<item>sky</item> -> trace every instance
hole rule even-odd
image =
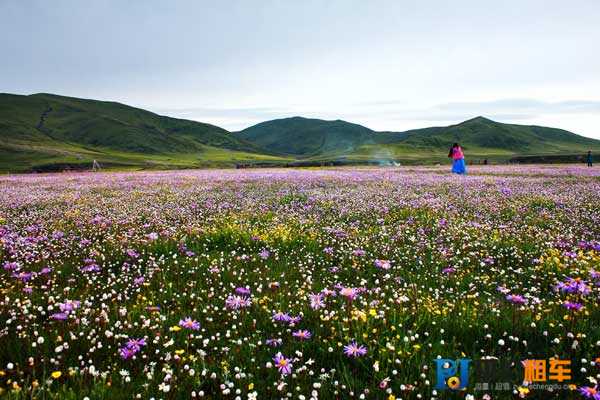
[[[0,92],[27,94],[46,92],[78,97],[117,101],[166,115],[211,123],[235,131],[265,120],[295,116],[347,120],[377,130],[396,131],[453,124],[480,115],[502,122],[558,127],[600,140],[600,0],[509,0],[497,1],[463,0],[282,1],[252,0],[241,1],[75,0],[0,0]]]

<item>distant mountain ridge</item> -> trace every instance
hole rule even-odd
[[[580,154],[590,150],[600,153],[600,141],[555,128],[500,123],[483,117],[477,117],[452,126],[417,129],[401,132],[378,132],[363,126],[341,120],[330,121],[296,116],[263,122],[234,133],[210,124],[162,116],[145,110],[114,102],[83,99],[41,93],[27,96],[0,93],[0,171],[56,170],[66,168],[88,168],[94,159],[104,165],[122,168],[187,168],[207,166],[230,166],[238,164],[280,165],[298,162],[376,162],[380,160],[408,162],[445,162],[448,146],[459,141],[470,159],[483,158],[501,160],[532,155],[559,155]]]
[[[473,154],[484,156],[488,153],[492,155],[555,154],[587,151],[587,149],[600,149],[600,141],[584,137],[561,129],[533,126],[500,123],[480,116],[452,126],[416,129],[403,132],[377,132],[362,126],[339,120],[331,121],[298,117],[287,118],[263,122],[238,132],[243,139],[262,147],[271,149],[276,152],[302,158],[345,157],[368,160],[370,155],[383,152],[388,154],[388,158],[402,158],[408,156],[410,152],[421,153],[425,156],[433,154],[446,154],[447,149],[456,141]]]

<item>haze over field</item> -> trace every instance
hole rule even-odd
[[[600,138],[600,54],[597,49],[600,38],[600,2],[592,0],[565,1],[519,1],[485,2],[470,0],[447,2],[398,1],[377,2],[377,7],[364,1],[242,2],[155,1],[133,2],[21,1],[7,0],[0,2],[0,46],[3,52],[0,67],[0,92],[27,94],[43,92],[122,102],[165,115],[201,121],[236,132],[263,121],[299,115],[314,118],[351,121],[371,129],[395,131],[455,124],[479,115],[501,122],[557,127],[590,137]]]

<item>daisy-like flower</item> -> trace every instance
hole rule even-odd
[[[192,330],[199,330],[200,328],[200,324],[197,320],[193,320],[189,317],[188,317],[184,319],[179,321],[179,325],[180,327]]]
[[[344,347],[344,354],[349,357],[357,358],[366,355],[367,351],[367,349],[365,346],[357,344],[355,340]]]
[[[146,345],[146,342],[144,338],[137,339],[133,338],[130,338],[126,344],[126,347],[135,351],[139,351],[142,347]]]
[[[578,390],[585,398],[589,399],[600,400],[600,393],[597,389],[597,386],[591,387],[587,386],[583,386],[578,389]]]
[[[311,293],[310,295],[309,293],[310,306],[313,310],[317,310],[325,307],[324,298],[324,294],[322,293],[316,293],[318,294]]]
[[[366,251],[362,249],[355,249],[352,253],[353,256],[361,257],[366,255]]]
[[[263,249],[259,254],[259,255],[262,260],[267,260],[265,259],[269,258],[269,257],[271,253],[267,249]]]
[[[251,303],[251,301],[248,297],[244,297],[236,295],[230,295],[225,301],[226,308],[236,310],[238,309],[250,307]]]
[[[298,330],[294,332],[291,335],[301,340],[307,340],[311,338],[312,334],[307,330]]]
[[[348,287],[344,287],[338,291],[343,296],[350,301],[353,301],[358,295],[358,290],[355,288]]]
[[[283,341],[282,339],[278,338],[269,338],[271,339],[266,339],[265,342],[267,345],[273,347],[277,347],[281,345]]]
[[[292,370],[292,364],[291,360],[287,358],[281,353],[277,353],[273,359],[275,365],[278,369],[281,374],[286,375],[290,374]]]
[[[563,282],[559,282],[555,287],[556,290],[565,293],[585,295],[589,294],[591,290],[586,281],[585,281],[580,278],[575,278],[569,277]]]
[[[513,304],[518,305],[522,305],[527,304],[527,299],[521,295],[512,294],[506,296],[506,300]]]
[[[584,306],[580,303],[568,301],[566,301],[562,304],[567,310],[574,311],[578,311],[582,309],[583,307]]]
[[[274,321],[283,322],[289,322],[291,319],[290,315],[286,313],[280,311],[273,314],[272,318]]]
[[[59,303],[59,307],[62,312],[70,312],[80,307],[80,301],[74,300],[67,300],[63,303]]]
[[[384,260],[376,259],[374,263],[377,268],[385,270],[389,270],[391,267],[391,262],[388,260]]]
[[[59,313],[55,313],[50,316],[51,319],[56,320],[63,321],[68,319],[68,314],[63,312]]]

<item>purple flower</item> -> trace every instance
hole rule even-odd
[[[25,283],[29,281],[33,276],[34,275],[30,272],[27,272],[23,271],[21,272],[14,273],[13,272],[12,277],[16,278]]]
[[[130,338],[126,344],[126,348],[127,348],[134,351],[134,352],[138,352],[141,348],[142,347],[146,345],[146,342],[144,338],[137,339],[133,338]]]
[[[265,343],[269,346],[273,347],[277,347],[281,345],[283,341],[282,339],[278,338],[270,338],[265,341]]]
[[[585,281],[580,278],[575,278],[569,277],[563,282],[559,282],[555,287],[556,290],[565,293],[585,295],[589,294],[591,290],[586,281]]]
[[[64,312],[68,313],[75,310],[75,309],[79,308],[80,304],[80,301],[76,300],[68,300],[63,303],[58,304],[61,311]]]
[[[101,271],[101,268],[96,264],[89,264],[80,268],[81,271],[84,272],[97,272]]]
[[[125,360],[131,359],[136,353],[137,351],[127,347],[121,347],[119,351],[121,358]]]
[[[510,289],[507,288],[503,286],[498,286],[497,289],[497,291],[503,294],[506,294],[510,293]]]
[[[352,301],[357,297],[359,292],[356,288],[348,287],[343,287],[339,290],[339,294],[343,296],[350,301]]]
[[[453,274],[456,270],[455,268],[451,267],[446,267],[448,268],[444,268],[442,271],[443,274],[449,275]]]
[[[249,289],[245,287],[238,287],[235,289],[235,293],[245,296],[249,296],[251,293],[250,289]]]
[[[521,295],[507,295],[506,298],[506,300],[516,305],[523,305],[528,303],[527,299]]]
[[[344,349],[344,354],[349,357],[357,358],[366,355],[367,351],[366,347],[362,345],[357,345],[356,341],[354,341],[343,347],[345,348]]]
[[[562,304],[567,310],[574,311],[578,311],[582,309],[583,307],[584,306],[580,303],[568,301],[566,301]]]
[[[307,330],[298,330],[294,332],[293,331],[292,336],[297,338],[301,340],[307,340],[311,338],[312,336],[312,334]]]
[[[389,270],[391,267],[391,262],[388,260],[384,260],[376,259],[374,263],[377,268],[385,270]]]
[[[129,258],[136,259],[139,257],[139,253],[136,251],[132,249],[128,249],[126,252],[126,253]]]
[[[275,321],[282,322],[289,322],[291,319],[290,315],[288,313],[284,313],[280,311],[277,312],[272,315],[272,319]]]
[[[600,400],[600,393],[597,388],[597,386],[591,387],[587,386],[583,386],[578,389],[578,390],[585,398],[590,399],[596,400]]]
[[[261,259],[265,260],[270,257],[270,252],[266,249],[262,249],[259,255]]]
[[[189,317],[188,317],[184,319],[179,321],[179,325],[180,327],[192,330],[199,330],[200,328],[200,324],[197,320],[193,320]]]
[[[151,241],[157,240],[159,237],[158,233],[152,232],[147,235],[147,239]]]
[[[355,249],[352,253],[352,255],[359,257],[365,256],[366,255],[366,251],[362,249]]]
[[[141,276],[134,279],[134,285],[139,286],[143,284],[145,280],[146,279],[142,276]]]
[[[40,272],[40,274],[45,275],[50,273],[51,271],[52,273],[52,269],[48,267],[44,267]]]
[[[275,365],[278,369],[281,374],[286,375],[290,374],[292,370],[292,364],[291,360],[287,358],[280,353],[277,353],[273,359],[275,363]]]
[[[231,309],[238,310],[236,309],[246,308],[251,306],[251,301],[249,298],[236,295],[229,295],[225,301],[226,308]]]
[[[67,320],[68,316],[68,314],[66,313],[60,312],[62,313],[55,313],[50,316],[51,319],[62,321]]]
[[[9,271],[15,271],[19,269],[20,268],[18,263],[16,262],[5,262],[3,265],[3,269]]]
[[[309,294],[310,306],[313,310],[317,310],[325,307],[324,298],[324,294],[320,293],[316,294],[313,293]]]
[[[334,253],[334,249],[331,247],[327,247],[323,249],[323,252],[326,254],[330,255]]]

